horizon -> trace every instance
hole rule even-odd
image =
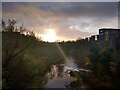
[[[85,38],[81,37],[76,37],[78,38],[71,40],[73,39],[65,40],[61,40],[49,41],[42,39],[43,38],[38,35],[36,34],[38,33],[35,33],[35,37],[45,42],[53,43],[60,42],[67,42],[71,41],[74,42],[78,40],[85,40],[87,38],[89,39],[91,36],[95,36],[100,34],[98,33],[99,34],[94,34],[88,37],[84,37]],[[101,29],[118,29],[116,30],[120,29],[120,28],[99,28],[98,31]],[[89,41],[90,40],[88,40],[88,41]]]

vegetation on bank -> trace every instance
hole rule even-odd
[[[83,86],[87,86],[87,88],[119,88],[120,84],[120,79],[119,74],[120,76],[120,69],[119,71],[120,65],[120,59],[119,50],[115,49],[115,46],[114,45],[110,45],[110,43],[99,43],[97,42],[93,44],[90,50],[90,52],[85,61],[87,62],[85,63],[84,63],[88,69],[89,69],[93,72],[88,73],[84,72],[72,72],[70,73],[72,76],[77,78],[77,80],[73,82],[72,81],[69,85],[69,87],[75,87],[73,88],[77,87],[81,88]]]
[[[87,81],[91,87],[99,88],[97,87],[104,88],[119,88],[120,84],[120,76],[119,78],[120,72],[119,68],[120,66],[120,57],[119,53],[120,51],[117,49],[115,49],[115,46],[110,44],[111,43],[105,43],[107,44],[103,43],[96,43],[94,47],[91,50],[90,54],[88,56],[89,60],[90,64],[89,62],[89,67],[92,71],[92,73],[88,75],[87,76]]]
[[[18,28],[14,28],[17,26],[15,26],[16,22],[13,20],[9,20],[8,23],[3,22],[2,38],[2,59],[2,74],[3,88],[24,88],[28,87],[35,88],[41,88],[44,86],[45,80],[45,75],[48,70],[49,70],[51,65],[63,62],[63,58],[56,46],[55,44],[51,44],[40,41],[35,37],[33,32],[29,32],[29,34],[27,35],[23,34],[23,31],[26,30],[22,27]]]

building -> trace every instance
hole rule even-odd
[[[95,35],[94,35],[90,37],[90,42],[95,42]]]
[[[98,40],[99,40],[99,35],[92,35],[89,39],[90,42],[94,42]]]
[[[103,29],[99,29],[99,41],[106,41],[110,42],[114,44],[120,40],[120,29],[116,29],[106,28],[101,28]]]
[[[85,41],[87,41],[88,43],[89,39],[88,36],[87,38],[86,36]]]

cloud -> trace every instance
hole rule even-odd
[[[38,33],[43,34],[47,28],[55,28],[56,31],[55,31],[58,37],[68,39],[74,39],[78,37],[82,37],[89,36],[93,34],[97,34],[98,33],[98,29],[102,27],[112,27],[117,28],[118,7],[116,2],[76,2],[36,2],[38,3],[32,2],[20,2],[22,3],[16,2],[12,3],[6,2],[4,2],[2,8],[3,6],[3,11],[2,9],[3,14],[3,18],[6,19],[11,18],[16,19],[19,23],[24,24],[24,26],[32,30],[34,30]],[[69,30],[70,25],[71,26],[75,26],[76,25],[79,27],[78,30],[72,29],[74,30]]]
[[[40,18],[40,17],[44,18],[48,17],[46,18],[61,17],[59,16],[66,17],[84,17],[82,16],[87,17],[112,17],[116,15],[117,15],[118,10],[117,9],[117,3],[115,2],[98,2],[100,3],[96,2],[93,3],[91,2],[92,3],[88,2],[90,3],[84,2],[79,3],[77,2],[71,2],[73,3],[67,2],[52,2],[54,3],[48,2],[42,2],[38,3],[3,3],[3,14],[4,12],[4,11],[13,13],[17,14],[17,13],[21,15],[24,15],[25,18],[25,15],[33,18]]]

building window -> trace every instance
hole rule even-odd
[[[108,41],[109,39],[109,32],[105,32],[105,40]]]
[[[98,36],[96,34],[95,39],[96,42],[98,40]]]
[[[100,33],[102,33],[102,30],[100,30]]]

